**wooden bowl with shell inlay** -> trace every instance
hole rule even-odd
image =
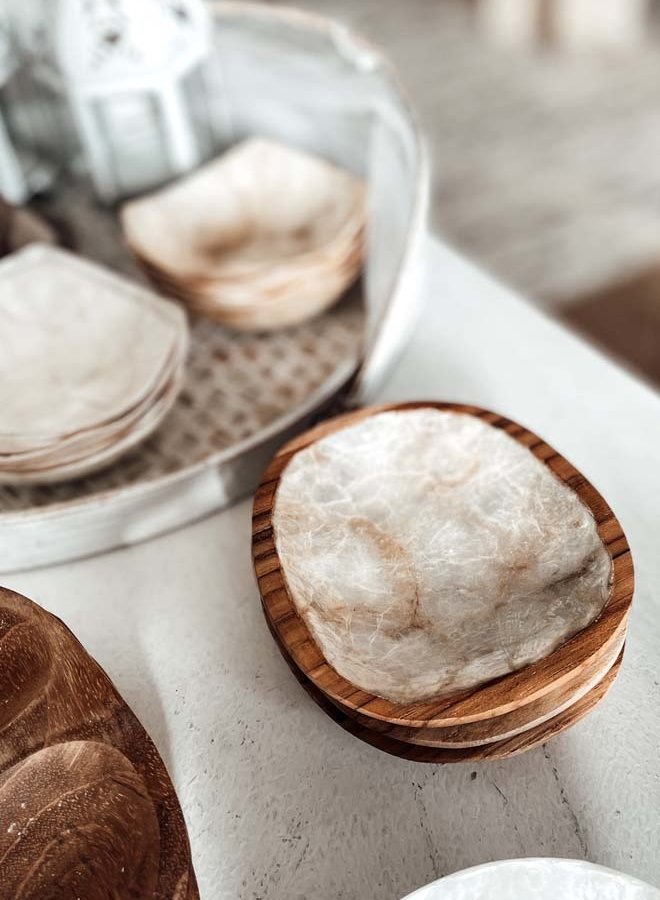
[[[358,410],[321,424],[283,446],[266,471],[254,499],[253,558],[265,615],[278,645],[308,692],[350,732],[405,757],[442,761],[509,755],[532,746],[577,721],[603,697],[620,667],[634,582],[631,555],[624,533],[607,503],[579,471],[535,434],[502,416],[471,406],[443,403],[409,403]]]
[[[278,644],[284,657],[296,678],[311,697],[333,720],[349,733],[376,748],[395,756],[413,761],[433,763],[470,762],[508,758],[543,744],[583,718],[606,696],[612,686],[620,668],[623,650],[619,655],[614,664],[599,682],[569,708],[563,710],[551,718],[527,730],[499,739],[472,746],[457,744],[439,747],[401,739],[364,724],[365,720],[359,721],[338,704],[332,701],[309,680],[302,675],[282,646]]]

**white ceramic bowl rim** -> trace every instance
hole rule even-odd
[[[584,860],[547,857],[527,857],[492,861],[467,868],[450,874],[419,888],[406,896],[401,900],[431,900],[431,895],[427,892],[434,887],[455,884],[461,881],[469,881],[475,874],[504,869],[523,870],[534,865],[560,864],[564,868],[573,869],[578,873],[596,872],[605,875],[612,876],[612,880],[631,888],[644,889],[644,895],[639,900],[649,900],[653,897],[660,899],[660,890],[637,878],[607,867]],[[437,900],[441,900],[440,894]],[[553,898],[558,895],[552,894]]]

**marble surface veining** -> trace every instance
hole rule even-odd
[[[276,496],[273,522],[277,548],[291,596],[326,658],[340,674],[359,687],[395,701],[406,702],[469,688],[541,659],[598,616],[609,594],[612,560],[598,534],[593,516],[577,495],[529,451],[505,433],[472,416],[427,408],[378,414],[326,437],[296,454],[283,473]]]

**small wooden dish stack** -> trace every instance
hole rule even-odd
[[[265,616],[274,639],[297,679],[321,708],[347,731],[381,750],[407,759],[429,762],[446,762],[504,758],[539,745],[581,719],[601,701],[613,683],[621,664],[634,579],[631,555],[624,533],[608,505],[582,474],[545,442],[515,422],[474,407],[440,403],[426,404],[419,403],[360,410],[323,423],[288,443],[276,455],[264,475],[254,501],[253,524],[253,558]],[[544,658],[468,690],[414,702],[396,702],[360,688],[343,677],[329,664],[296,606],[285,577],[273,529],[273,516],[282,474],[295,455],[323,439],[382,411],[430,408],[470,415],[504,432],[526,448],[551,471],[554,476],[573,490],[594,517],[598,535],[612,560],[610,590],[602,610],[594,620]]]

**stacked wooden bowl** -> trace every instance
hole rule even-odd
[[[362,266],[365,221],[363,184],[358,178],[318,158],[269,140],[253,138],[244,142],[191,175],[151,195],[125,204],[121,217],[127,245],[155,286],[168,295],[180,300],[193,311],[240,331],[266,331],[293,325],[317,315],[337,301],[356,278]]]
[[[321,708],[349,732],[380,749],[410,760],[444,762],[507,757],[543,743],[583,717],[599,703],[612,685],[620,668],[633,589],[632,559],[624,533],[604,499],[570,463],[538,437],[513,421],[474,407],[435,403],[411,404],[362,410],[328,421],[288,443],[273,459],[255,496],[253,522],[253,558],[265,616],[274,639],[297,679]],[[341,447],[328,440],[384,412],[409,412],[415,410],[437,410],[475,419],[504,434],[531,453],[561,484],[572,490],[586,510],[583,526],[593,524],[610,572],[599,614],[544,656],[470,688],[407,701],[389,699],[350,681],[332,666],[321,649],[313,619],[296,599],[301,592],[298,573],[281,562],[285,536],[278,531],[277,506],[290,500],[278,494],[285,471],[298,454],[313,447],[314,463],[324,465],[336,450],[344,466],[354,465]],[[351,487],[348,478],[337,492],[327,480],[321,489],[330,506],[340,507]],[[320,526],[311,519],[300,532],[310,555],[314,554]],[[339,597],[331,609],[336,619],[329,618],[324,627],[332,629],[345,613]],[[307,482],[298,510],[292,510],[300,519],[315,489]],[[312,606],[321,607],[327,586],[309,590]],[[552,596],[561,603],[562,579],[559,575],[552,586]],[[513,591],[521,564],[511,564]],[[366,446],[357,439],[349,444],[360,454]],[[361,613],[355,607],[348,612],[348,621]],[[378,470],[379,462],[372,453],[371,466]],[[577,537],[578,521],[569,522]],[[444,553],[441,541],[435,545],[439,554]],[[590,551],[587,565],[592,563],[595,554]],[[523,543],[528,546],[529,534],[523,534]],[[541,554],[546,543],[543,538],[539,544]],[[496,602],[506,605],[506,595]],[[469,496],[478,490],[476,481]]]
[[[35,245],[6,258],[0,265],[0,326],[7,345],[0,361],[0,484],[27,484],[48,483],[77,478],[107,466],[149,437],[170,410],[182,386],[188,341],[186,317],[179,307],[67,252],[44,245]]]
[[[148,734],[105,673],[61,620],[20,594],[0,587],[0,635],[2,702],[0,714],[0,806],[3,824],[0,834],[1,873],[0,896],[1,900],[95,898],[137,898],[155,900],[199,900],[187,831],[179,801],[163,761]]]

